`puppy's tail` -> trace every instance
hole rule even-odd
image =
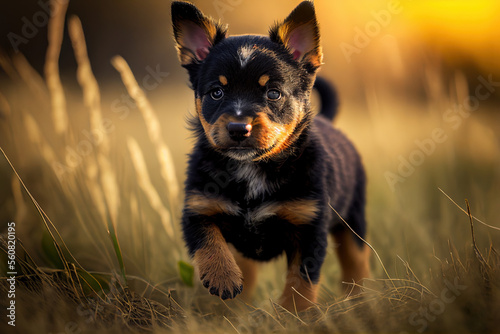
[[[318,76],[314,84],[314,87],[319,94],[320,100],[321,105],[319,113],[325,117],[330,120],[334,119],[337,113],[339,104],[337,93],[334,87],[330,82],[323,78]]]

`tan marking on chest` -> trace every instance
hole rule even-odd
[[[208,197],[198,192],[196,192],[187,195],[185,202],[185,207],[189,210],[198,214],[206,216],[213,216],[219,214],[238,215],[240,212],[240,208],[236,205],[230,201],[226,199],[218,197]]]
[[[273,216],[276,216],[289,222],[294,225],[302,225],[311,223],[316,217],[319,211],[318,200],[302,199],[294,200],[283,202],[273,202],[262,205],[250,213],[249,218],[254,222],[262,221]]]

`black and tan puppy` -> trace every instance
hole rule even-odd
[[[328,233],[334,234],[344,281],[355,282],[369,275],[367,248],[342,223],[329,204],[337,210],[360,236],[365,236],[365,174],[358,154],[348,139],[330,124],[335,113],[334,93],[326,81],[318,79],[316,85],[323,101],[320,114],[315,117],[310,107],[310,97],[322,59],[318,26],[312,1],[302,1],[282,23],[272,26],[268,36],[245,35],[228,37],[226,27],[203,15],[193,4],[176,0],[172,5],[172,16],[175,39],[181,63],[187,70],[195,94],[196,116],[190,121],[197,140],[190,157],[185,187],[186,195],[182,223],[184,238],[204,285],[211,293],[224,299],[236,297],[243,290],[247,293],[252,290],[256,280],[255,262],[268,261],[285,253],[288,261],[288,274],[280,304],[289,309],[306,309],[316,298],[320,271],[326,253]],[[232,244],[237,251],[234,255],[228,244]]]

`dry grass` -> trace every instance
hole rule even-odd
[[[11,128],[0,139],[17,138],[4,146],[1,169],[10,179],[11,206],[17,227],[17,328],[18,332],[178,332],[182,333],[317,332],[495,332],[500,314],[500,259],[496,250],[500,237],[494,221],[499,213],[488,207],[497,204],[500,179],[498,172],[499,152],[490,150],[487,161],[470,159],[475,149],[463,148],[460,139],[452,138],[445,145],[457,144],[461,150],[439,160],[434,157],[404,184],[411,191],[389,194],[383,177],[384,170],[396,168],[386,161],[412,146],[415,135],[398,126],[387,129],[402,120],[381,112],[380,100],[372,103],[370,117],[380,119],[360,126],[358,139],[371,176],[369,213],[372,229],[370,240],[380,254],[379,261],[373,261],[375,279],[366,280],[363,295],[344,298],[332,277],[339,277],[337,266],[325,265],[319,303],[304,313],[292,314],[274,303],[283,279],[280,270],[264,266],[262,278],[253,306],[237,301],[224,302],[208,295],[197,281],[191,288],[189,267],[178,262],[187,259],[179,231],[180,198],[173,159],[163,138],[161,122],[124,59],[117,57],[112,60],[130,96],[138,106],[147,140],[140,140],[134,131],[113,132],[105,117],[98,84],[92,73],[81,25],[77,18],[70,18],[69,29],[78,65],[78,78],[83,95],[82,109],[86,114],[82,121],[73,121],[57,69],[64,13],[63,7],[51,22],[45,83],[21,55],[12,59],[0,55],[0,65],[25,96],[33,97],[35,102],[16,105],[15,94],[0,93],[0,105]],[[440,80],[430,68],[427,74],[431,99],[428,108],[448,104],[464,95],[463,81],[457,76],[454,97],[439,85]],[[478,225],[467,204],[461,211],[436,188],[437,177],[451,198],[473,197],[481,217],[491,226]],[[477,173],[478,183],[455,185],[470,169]],[[340,121],[347,132],[355,133],[353,119],[359,116],[355,112]],[[466,129],[476,135],[485,132],[484,123],[473,121]],[[420,115],[415,116],[431,128],[437,124],[435,115]],[[397,137],[401,146],[386,148],[387,135]],[[82,129],[92,129],[94,142],[82,135]],[[0,280],[0,295],[6,295],[7,282]],[[366,93],[369,102],[379,94],[375,89]],[[363,140],[362,134],[375,138],[375,143]],[[328,254],[327,263],[333,263],[333,247]],[[52,121],[44,122],[42,117],[51,113]],[[5,237],[2,238],[1,250],[6,253]],[[0,271],[4,276],[7,271],[2,260]],[[0,306],[4,310],[6,299],[1,297]],[[86,154],[75,156],[77,149]],[[22,130],[28,137],[18,137]],[[386,150],[376,150],[377,143]],[[155,153],[146,158],[149,149]],[[148,149],[140,147],[145,141]]]

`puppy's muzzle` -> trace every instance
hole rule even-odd
[[[244,140],[250,136],[251,134],[252,129],[252,125],[248,123],[234,122],[229,122],[227,125],[227,129],[230,137],[232,140],[240,142]]]

